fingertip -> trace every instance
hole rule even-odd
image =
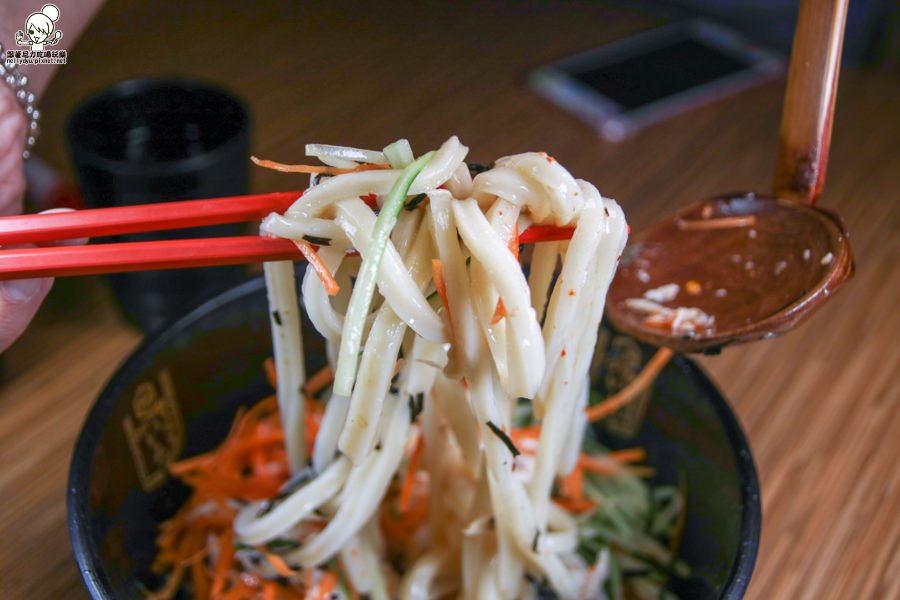
[[[17,279],[0,281],[0,295],[5,303],[16,305],[21,305],[36,301],[40,303],[49,291],[53,281],[52,278],[31,278],[27,279]]]
[[[5,351],[23,332],[31,321],[52,286],[53,278],[9,280],[0,281],[0,352]]]

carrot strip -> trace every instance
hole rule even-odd
[[[639,462],[645,460],[647,455],[646,450],[642,447],[636,447],[634,448],[626,449],[608,452],[606,456],[615,461],[621,463]]]
[[[513,232],[508,241],[508,247],[510,251],[517,260],[519,260],[519,234],[518,223],[516,223]],[[503,304],[502,298],[498,298],[497,304],[493,315],[490,322],[490,325],[494,325],[507,315],[505,308]]]
[[[162,589],[156,592],[144,590],[148,600],[169,600],[173,598],[179,587],[183,576],[184,569],[182,565],[176,564],[165,585]]]
[[[210,581],[207,575],[205,566],[197,563],[191,565],[191,577],[194,590],[194,594],[198,600],[209,600],[210,596]]]
[[[584,477],[584,469],[579,462],[570,474],[559,478],[560,490],[561,495],[572,500],[579,501],[584,499],[583,489]]]
[[[368,194],[360,197],[360,199],[364,201],[371,209],[376,210],[378,209],[377,202],[377,195],[373,193]]]
[[[638,477],[644,477],[648,478],[655,475],[655,469],[652,467],[644,465],[632,465],[628,464],[630,465],[625,465],[621,468],[627,472]]]
[[[219,538],[219,550],[210,593],[212,597],[217,597],[223,592],[226,581],[226,575],[231,568],[234,555],[233,538],[233,530],[228,527]]]
[[[624,460],[613,455],[613,452],[608,455],[594,456],[583,454],[579,456],[578,465],[587,471],[604,475],[615,475],[621,473],[628,473],[640,477],[651,477],[655,474],[655,470],[651,467],[644,465],[623,464]],[[641,449],[626,450],[622,452],[633,452],[635,460],[639,460],[637,451],[644,451]],[[631,458],[627,454],[624,458]]]
[[[304,240],[292,240],[319,277],[325,287],[327,294],[331,296],[336,295],[340,289],[338,284],[329,269],[321,260],[311,245]]]
[[[305,600],[304,595],[300,593],[297,589],[292,586],[288,585],[279,586],[278,590],[282,600]]]
[[[405,360],[402,358],[398,358],[396,362],[392,373],[392,377],[396,376],[402,369],[405,364]]]
[[[314,396],[333,381],[334,374],[330,365],[326,364],[326,365],[309,378],[308,378],[304,388],[305,393],[310,396]]]
[[[656,378],[661,370],[674,354],[670,348],[660,348],[634,379],[624,388],[602,402],[586,409],[589,422],[594,422],[611,414],[635,398],[649,386]]]
[[[409,508],[415,476],[424,445],[422,437],[420,435],[418,442],[411,456],[406,474],[404,479],[398,504],[398,508],[400,512],[406,512]]]
[[[756,219],[754,215],[746,215],[744,216],[739,216],[710,219],[679,219],[676,224],[680,230],[709,230],[749,226],[755,224]]]
[[[616,463],[603,457],[593,456],[581,454],[578,460],[578,464],[584,469],[591,472],[607,475],[612,475],[620,471],[620,466]]]
[[[541,432],[541,425],[531,425],[524,427],[514,428],[510,431],[509,435],[514,442],[518,439],[539,439]]]
[[[251,450],[250,455],[250,460],[254,474],[261,475],[265,475],[269,470],[268,462],[262,448],[258,446]]]
[[[196,471],[208,469],[215,458],[215,455],[205,454],[186,459],[170,464],[168,468],[170,473],[176,477]]]
[[[228,593],[218,598],[217,600],[252,600],[258,597],[257,590],[252,587],[242,583],[239,583],[230,589]]]
[[[266,375],[266,379],[273,388],[277,388],[277,371],[275,365],[274,358],[269,357],[264,360],[263,365],[264,370]]]
[[[263,584],[263,600],[276,600],[279,589],[279,587],[277,583],[270,581],[268,581]]]
[[[450,323],[451,331],[453,327],[448,298],[443,274],[442,261],[439,259],[432,259],[433,277],[436,290],[447,313],[448,320]]]
[[[311,402],[308,402],[305,414],[305,426],[308,454],[311,455],[315,440],[321,425],[322,413],[314,410],[310,406]]]
[[[502,300],[502,298],[498,298],[497,304],[493,315],[490,321],[490,325],[493,325],[497,323],[503,318],[507,316],[506,310]]]
[[[290,567],[281,557],[276,554],[269,552],[262,546],[255,547],[265,558],[269,562],[279,575],[286,578],[292,578],[297,572]]]
[[[332,571],[328,571],[323,574],[318,583],[318,593],[315,597],[316,600],[327,600],[336,588],[338,582],[338,578],[336,573]]]
[[[260,159],[254,156],[250,156],[251,161],[258,166],[284,172],[291,172],[313,174],[323,174],[336,175],[369,170],[386,170],[391,169],[390,163],[374,164],[361,164],[352,168],[341,168],[326,166],[302,165],[290,165],[266,159]]]

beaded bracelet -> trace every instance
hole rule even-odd
[[[39,132],[38,122],[41,115],[35,105],[36,99],[35,95],[27,90],[28,77],[18,72],[16,61],[8,60],[4,55],[4,48],[0,42],[0,75],[14,91],[17,99],[28,117],[28,133],[22,159],[28,159],[31,155],[31,150],[34,146]]]

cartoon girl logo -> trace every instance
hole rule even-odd
[[[61,30],[54,33],[54,22],[58,20],[60,14],[58,8],[53,4],[45,4],[39,12],[33,13],[27,18],[24,33],[21,29],[14,34],[17,45],[31,45],[31,51],[42,51],[45,45],[56,45],[62,36]]]

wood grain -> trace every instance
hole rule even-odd
[[[769,189],[777,147],[783,83],[769,84],[666,121],[617,146],[602,142],[583,124],[540,99],[523,85],[529,68],[660,23],[656,16],[585,3],[405,3],[328,2],[324,3],[260,2],[250,6],[238,0],[153,3],[111,0],[79,43],[68,46],[69,58],[43,99],[44,133],[37,152],[58,168],[68,170],[60,128],[69,109],[88,93],[123,78],[177,73],[223,82],[245,97],[254,115],[253,153],[290,162],[311,141],[379,146],[405,135],[419,152],[455,133],[471,147],[471,160],[482,161],[526,149],[544,150],[621,202],[636,229],[690,202],[731,191]],[[880,599],[900,598],[900,349],[900,235],[900,143],[900,80],[896,71],[842,73],[833,133],[828,183],[819,205],[842,214],[854,244],[857,276],[800,329],[776,339],[731,349],[700,361],[732,403],[750,439],[761,477],[764,517],[762,541],[748,599]],[[39,600],[86,600],[68,541],[64,503],[69,455],[83,418],[104,382],[142,337],[120,318],[100,278],[60,279],[30,330],[4,356],[0,411],[0,598]],[[299,181],[277,173],[253,171],[254,192],[290,189]]]

